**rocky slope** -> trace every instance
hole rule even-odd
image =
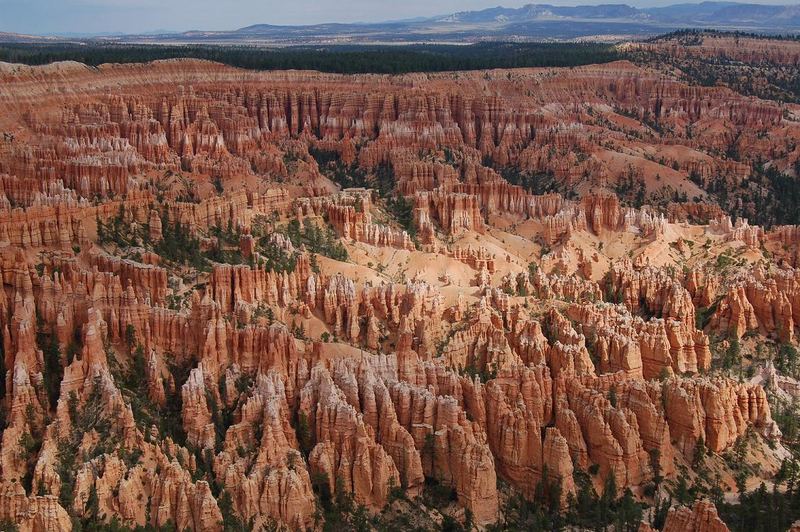
[[[249,527],[319,528],[351,510],[374,524],[401,507],[425,529],[453,520],[481,527],[509,519],[509,498],[552,499],[559,510],[588,494],[657,502],[700,456],[725,457],[749,437],[766,457],[758,475],[770,479],[786,454],[764,387],[735,378],[717,363],[722,347],[752,338],[783,345],[795,344],[800,314],[795,225],[765,229],[727,216],[688,175],[718,175],[739,184],[758,158],[793,164],[800,127],[790,106],[742,96],[727,89],[690,86],[626,62],[582,68],[349,77],[304,72],[248,73],[204,62],[174,61],[93,69],[69,63],[42,67],[3,66],[0,72],[0,254],[4,429],[0,449],[0,518],[25,530],[64,530],[95,522],[197,530]],[[723,530],[712,503],[669,510],[665,530]],[[669,190],[665,204],[635,206],[626,193],[654,199]],[[740,161],[722,155],[733,141],[740,149]],[[570,194],[540,193],[543,181]]]

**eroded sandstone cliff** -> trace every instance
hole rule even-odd
[[[425,508],[435,523],[443,513],[481,526],[497,522],[510,491],[534,500],[557,495],[555,505],[565,509],[585,486],[576,481],[586,474],[591,490],[615,499],[627,490],[650,502],[659,482],[675,479],[700,449],[721,455],[750,433],[778,454],[781,440],[763,387],[713,371],[712,345],[750,334],[792,345],[800,315],[795,226],[762,230],[698,202],[705,194],[687,175],[723,172],[734,182],[757,157],[782,158],[800,131],[775,102],[745,98],[727,89],[689,86],[627,63],[570,69],[427,75],[345,77],[304,72],[248,73],[204,62],[170,61],[147,65],[1,69],[0,212],[0,329],[3,335],[3,432],[0,447],[0,517],[26,530],[67,530],[77,521],[215,531],[234,521],[248,527],[318,528],[331,500],[379,514],[399,497],[428,501],[431,490],[446,494],[440,508]],[[662,209],[629,206],[612,191],[632,176],[650,193],[666,183],[699,200]],[[665,530],[723,530],[713,505],[671,509]],[[752,147],[739,167],[717,154],[731,134]],[[528,180],[544,176],[582,194],[538,193]],[[645,115],[659,118],[663,133],[647,131]],[[781,130],[768,147],[760,137]]]

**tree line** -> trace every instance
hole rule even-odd
[[[323,47],[302,46],[283,48],[271,48],[239,45],[223,46],[197,45],[149,45],[87,42],[83,43],[12,43],[0,44],[0,61],[33,65],[40,65],[60,61],[76,61],[92,66],[108,63],[130,63],[179,58],[189,58],[209,60],[251,70],[316,70],[324,72],[349,74],[364,73],[396,74],[422,71],[431,72],[501,68],[540,67],[566,67],[609,62],[620,59],[621,55],[613,45],[597,43],[481,43],[468,46],[456,45],[412,45],[404,46],[358,45],[342,45]]]

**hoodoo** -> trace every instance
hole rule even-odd
[[[24,531],[79,530],[96,525],[138,530],[485,529],[742,530],[739,517],[769,499],[777,519],[758,529],[784,529],[796,509],[799,294],[798,220],[779,193],[796,199],[800,125],[798,100],[745,91],[738,80],[694,84],[690,67],[722,56],[751,66],[757,81],[798,61],[797,43],[772,47],[751,36],[734,46],[722,35],[702,37],[691,47],[680,36],[627,45],[626,60],[584,66],[390,75],[288,71],[258,72],[190,59],[86,67],[68,63],[40,67],[0,64],[0,332],[2,336],[0,522]]]

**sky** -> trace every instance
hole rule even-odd
[[[89,34],[136,33],[160,30],[183,31],[192,29],[215,30],[229,30],[260,23],[273,24],[308,24],[326,22],[369,22],[437,15],[496,6],[518,7],[528,3],[547,3],[557,5],[566,5],[606,3],[625,3],[639,7],[647,7],[684,2],[688,0],[585,0],[578,2],[567,0],[416,0],[286,0],[0,0],[0,31],[43,35],[72,33]],[[755,3],[792,4],[799,0],[746,0]]]

